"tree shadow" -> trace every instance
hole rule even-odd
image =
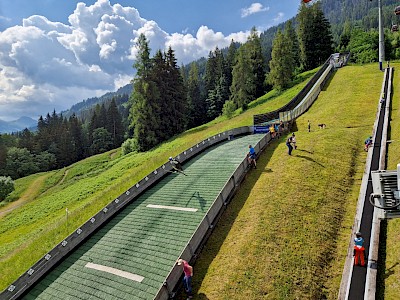
[[[301,155],[294,155],[294,157],[296,157],[308,160],[309,161],[313,162],[324,168],[325,168],[324,165],[323,165],[320,163],[309,157]]]
[[[386,271],[384,277],[386,279],[395,273],[395,271],[393,270],[398,264],[399,266],[399,262],[397,262],[389,268],[386,269],[387,273]]]
[[[202,197],[200,195],[198,191],[197,191],[193,193],[189,199],[186,204],[187,207],[188,205],[192,198],[198,199],[196,200],[198,201],[202,211],[204,211],[204,208],[206,204],[206,200]]]

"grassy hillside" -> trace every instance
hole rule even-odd
[[[400,219],[395,219],[387,222],[386,260],[385,269],[383,270],[384,284],[382,294],[384,294],[384,299],[389,300],[395,300],[399,298],[400,280]],[[390,129],[390,134],[388,139],[392,140],[388,147],[388,153],[387,170],[395,170],[399,162],[400,164],[400,108],[400,84],[399,86],[400,78],[400,63],[392,64],[395,68],[394,77],[392,103]]]
[[[379,98],[383,75],[375,64],[364,66],[349,66],[338,71],[312,107],[303,117],[299,118],[293,130],[297,135],[298,147],[289,158],[283,139],[275,141],[261,156],[257,166],[247,177],[244,185],[224,214],[194,267],[194,287],[199,299],[336,299],[353,222],[366,156],[363,150],[363,140],[371,133]],[[26,200],[25,204],[2,217],[1,213],[7,206],[0,209],[0,290],[5,288],[49,249],[105,205],[153,169],[165,161],[168,156],[178,153],[200,140],[215,133],[234,127],[251,124],[253,114],[273,110],[285,104],[304,86],[304,81],[283,94],[272,92],[251,104],[250,110],[230,120],[219,119],[201,127],[189,131],[149,152],[120,157],[119,150],[89,158],[70,167],[56,172],[35,175],[17,181],[16,200],[35,192],[37,196]],[[395,252],[392,261],[387,260],[388,276],[386,282],[387,299],[395,299],[399,279],[391,271],[398,267]],[[388,232],[398,241],[398,231],[390,222]],[[393,142],[388,151],[398,156],[399,150]],[[327,123],[327,129],[321,130],[316,127],[317,123]],[[65,213],[66,206],[70,212],[67,229]],[[308,119],[312,125],[310,134],[306,129]],[[399,132],[392,123],[392,140],[394,131]],[[399,112],[393,109],[392,118]],[[392,244],[398,249],[400,245]]]
[[[169,156],[179,153],[196,143],[216,133],[236,127],[252,124],[252,115],[274,110],[284,105],[302,89],[306,83],[306,77],[315,74],[315,70],[304,75],[303,81],[284,93],[271,92],[251,103],[249,110],[229,120],[222,117],[201,127],[190,130],[152,150],[145,153],[131,154],[121,157],[119,149],[88,158],[69,167],[60,170],[47,173],[36,174],[16,181],[16,191],[8,198],[16,201],[17,205],[11,203],[0,208],[0,291],[5,288],[49,250],[62,240],[66,235],[72,232],[108,203],[118,196],[154,169],[166,161]],[[67,224],[66,207],[69,212]]]
[[[360,185],[365,164],[366,154],[363,150],[363,141],[372,131],[379,99],[383,75],[375,65],[349,66],[338,71],[315,103],[305,115],[299,118],[293,130],[296,134],[298,147],[290,157],[283,139],[275,141],[262,155],[255,170],[248,175],[245,183],[228,208],[205,247],[195,265],[194,285],[199,299],[336,299],[354,218]],[[317,123],[327,123],[327,129],[318,129]],[[311,121],[311,133],[307,131],[307,120]]]

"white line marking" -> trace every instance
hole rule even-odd
[[[145,207],[153,208],[164,209],[176,210],[179,211],[196,212],[198,211],[198,209],[192,208],[181,207],[169,206],[157,205],[149,204]]]
[[[122,277],[129,279],[133,281],[142,282],[142,280],[145,278],[139,275],[124,271],[114,268],[102,265],[96,264],[89,262],[85,265],[85,267],[101,271],[109,273]]]

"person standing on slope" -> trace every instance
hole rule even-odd
[[[249,164],[253,163],[254,169],[256,169],[256,154],[255,149],[251,146],[253,145],[249,145],[249,151],[247,155]]]
[[[180,258],[177,262],[177,265],[180,266],[182,265],[184,274],[183,282],[185,290],[188,296],[187,300],[188,299],[192,299],[193,297],[192,286],[191,282],[192,282],[193,271],[193,267],[188,264],[188,262]]]
[[[358,265],[365,266],[365,249],[363,246],[364,240],[360,232],[358,232],[357,231],[356,236],[354,239],[354,248],[353,252],[354,260],[354,265]]]

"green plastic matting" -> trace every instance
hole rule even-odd
[[[69,255],[30,290],[24,299],[131,299],[153,299],[209,208],[227,181],[248,152],[248,145],[257,143],[264,135],[248,135],[221,143],[201,153],[183,166],[187,176],[172,173],[164,178],[157,184],[145,192],[119,213],[109,222]]]

